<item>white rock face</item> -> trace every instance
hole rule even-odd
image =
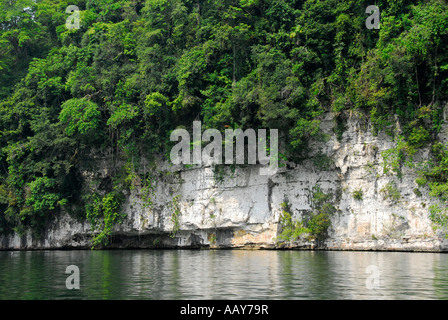
[[[333,133],[334,121],[331,114],[326,114],[322,119],[321,128],[329,139],[313,144],[314,156],[319,151],[331,158],[332,164],[323,166],[315,162],[320,158],[312,158],[300,164],[289,164],[287,168],[280,168],[276,174],[271,176],[260,176],[258,166],[247,166],[225,167],[224,172],[217,172],[211,167],[182,168],[163,163],[157,168],[159,172],[152,205],[145,208],[142,198],[142,188],[138,187],[130,194],[123,208],[128,218],[117,227],[110,246],[119,248],[184,247],[195,247],[270,248],[285,247],[311,249],[318,248],[337,250],[398,250],[421,251],[448,251],[448,242],[442,234],[433,230],[429,216],[429,206],[435,202],[428,195],[428,190],[415,184],[416,173],[406,166],[402,167],[402,176],[384,173],[382,151],[392,148],[397,144],[385,133],[374,136],[368,122],[353,114],[347,119],[347,127],[340,142]],[[290,243],[279,243],[276,238],[282,230],[279,223],[282,201],[288,200],[293,218],[300,221],[312,210],[311,191],[318,184],[324,192],[335,194],[331,203],[339,210],[331,218],[331,225],[326,240],[318,242],[301,240]],[[47,232],[39,238],[29,235],[0,236],[0,249],[11,249],[90,248],[92,231],[88,223],[75,220],[67,214],[61,214],[48,228]],[[108,176],[107,161],[102,161],[101,170],[85,173],[86,179],[97,175]],[[429,150],[422,150],[414,157],[418,160],[428,158]],[[173,218],[173,209],[176,205],[176,198],[179,211],[178,219]],[[359,191],[363,199],[356,199],[352,194]],[[388,185],[395,192],[393,198],[387,191]],[[173,230],[176,220],[179,224],[178,230]]]

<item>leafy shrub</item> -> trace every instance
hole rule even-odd
[[[430,139],[430,135],[426,129],[422,126],[417,127],[419,128],[413,128],[411,133],[408,138],[409,144],[412,146],[417,148],[422,147],[427,144]]]
[[[29,188],[29,195],[26,200],[26,205],[31,206],[34,212],[41,214],[55,209],[58,203],[61,199],[60,195],[51,191],[56,188],[56,183],[55,179],[50,178],[46,177],[40,177],[35,179],[35,180],[28,184]]]
[[[280,223],[282,228],[281,232],[277,238],[280,240],[293,241],[299,238],[302,234],[310,232],[307,228],[304,228],[302,223],[298,221],[293,219],[290,210],[290,206],[289,201],[285,200],[286,201],[280,204],[282,209],[280,217]]]
[[[306,234],[308,240],[322,240],[326,238],[328,229],[331,225],[331,216],[338,211],[331,202],[334,196],[332,193],[327,193],[323,192],[319,185],[315,185],[311,191],[312,211],[308,217],[304,217],[301,222],[293,219],[290,210],[290,205],[288,200],[281,204],[282,208],[282,212],[280,218],[280,222],[282,226],[282,231],[278,238],[283,240],[292,241],[297,239]]]
[[[427,184],[427,180],[426,177],[422,176],[423,177],[417,177],[415,181],[419,187],[425,186]]]
[[[143,180],[143,184],[141,190],[142,193],[143,207],[148,208],[152,208],[154,204],[156,196],[155,189],[155,178],[153,177],[151,172],[150,172],[146,174],[146,178],[144,179]]]
[[[65,205],[68,201],[62,198],[61,194],[54,192],[57,188],[56,179],[45,177],[39,177],[27,185],[29,191],[27,192],[25,204],[19,214],[20,219],[25,225],[29,225],[34,231],[39,233],[47,220],[52,212],[54,212],[57,207]]]
[[[415,154],[416,150],[414,147],[409,145],[409,143],[404,140],[404,137],[400,136],[397,142],[397,147],[393,148],[383,151],[381,154],[383,158],[383,170],[384,174],[388,174],[393,173],[401,177],[402,171],[401,173],[401,168],[403,164],[412,162],[412,156]]]
[[[421,191],[417,188],[414,188],[413,191],[416,196],[421,197],[422,195]]]
[[[353,193],[352,194],[354,199],[357,200],[362,201],[363,199],[363,191],[360,187],[360,189],[353,191]]]
[[[337,212],[337,209],[332,202],[334,197],[333,193],[326,193],[322,191],[320,185],[315,185],[312,190],[312,204],[313,210],[312,214],[310,218],[307,222],[307,226],[310,234],[310,238],[318,240],[322,240],[326,238],[328,229],[331,225],[330,217]]]
[[[448,147],[439,143],[433,144],[432,150],[435,162],[431,163],[429,168],[423,172],[424,177],[415,182],[423,184],[424,180],[428,181],[429,186],[430,190],[430,196],[438,198],[444,201],[448,200]]]
[[[172,198],[172,200],[168,203],[168,207],[171,213],[170,220],[173,224],[173,229],[170,235],[173,239],[178,231],[179,231],[180,227],[180,217],[181,213],[179,201],[181,195],[177,195]]]
[[[86,206],[87,219],[89,220],[93,229],[99,229],[100,231],[93,239],[93,247],[102,246],[108,246],[114,227],[117,223],[121,223],[126,216],[121,212],[121,206],[124,201],[124,195],[120,192],[112,191],[101,198],[96,192],[91,198],[90,202]]]
[[[99,124],[100,118],[100,112],[96,104],[84,98],[80,99],[72,99],[65,102],[62,106],[62,110],[59,116],[59,120],[63,123],[67,124],[66,131],[67,135],[71,136],[77,133],[84,135],[92,132],[97,129]]]
[[[432,222],[433,227],[435,230],[442,229],[442,230],[447,228],[448,226],[448,218],[447,209],[442,206],[444,205],[438,204],[434,204],[429,207],[429,218]]]

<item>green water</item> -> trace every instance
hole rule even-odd
[[[363,299],[448,299],[448,255],[433,253],[365,252],[258,251],[215,250],[169,250],[165,251],[149,250],[120,250],[116,251],[49,251],[27,252],[0,252],[0,299],[175,299]],[[66,280],[71,275],[65,273],[68,265],[76,265],[79,269],[80,289],[67,290]]]

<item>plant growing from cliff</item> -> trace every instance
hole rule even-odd
[[[399,200],[401,198],[401,194],[396,185],[394,182],[388,182],[384,187],[380,189],[380,191],[383,195],[385,200],[389,199],[395,202]]]
[[[363,199],[363,191],[360,187],[360,189],[354,190],[352,194],[354,199],[360,201],[364,200]]]
[[[333,160],[327,155],[320,151],[314,156],[313,160],[313,164],[318,170],[323,171],[328,171],[331,167],[333,163]]]
[[[169,210],[170,214],[170,220],[173,224],[173,229],[171,233],[170,237],[174,238],[177,232],[179,231],[180,227],[180,217],[181,213],[179,201],[181,195],[177,195],[172,198],[172,199],[168,204],[167,206]]]
[[[130,161],[130,158],[124,165],[122,169],[123,173],[123,181],[119,181],[115,182],[124,186],[131,191],[135,190],[139,185],[141,194],[142,204],[144,208],[152,208],[155,198],[155,170],[151,170],[143,174],[139,174],[135,167],[134,161]]]
[[[310,232],[304,227],[302,223],[292,218],[292,215],[289,201],[287,199],[282,203],[280,204],[281,208],[280,220],[280,224],[282,229],[281,233],[277,237],[278,240],[291,241],[297,240],[302,234]]]
[[[155,180],[153,174],[149,171],[142,180],[142,186],[141,190],[143,205],[144,208],[152,208],[154,204],[155,198],[156,200],[155,185]]]
[[[124,173],[124,185],[131,191],[135,190],[136,186],[138,185],[139,177],[136,171],[132,162],[128,161],[123,167]]]
[[[346,119],[342,116],[340,112],[339,112],[334,119],[335,125],[333,130],[335,134],[338,141],[341,142],[343,137],[343,134],[347,128],[346,123],[347,119]]]
[[[412,161],[412,157],[416,151],[415,147],[414,147],[404,140],[404,137],[400,136],[398,139],[396,147],[383,151],[381,154],[383,158],[383,170],[384,174],[395,174],[400,178],[402,174],[401,168],[405,163],[411,165]]]
[[[213,165],[213,176],[215,184],[222,184],[224,180],[225,176],[225,166],[221,165]]]
[[[448,225],[448,221],[447,208],[440,204],[434,204],[429,207],[429,219],[431,220],[433,229],[436,230],[445,230],[446,232]],[[446,235],[447,239],[448,237],[448,232]]]
[[[216,234],[213,233],[208,235],[208,240],[210,244],[211,245],[215,245],[217,241],[217,237]]]
[[[421,197],[422,196],[422,192],[417,188],[414,188],[413,190],[414,194],[418,197]]]
[[[62,198],[62,197],[59,193],[55,193],[56,185],[56,180],[48,177],[39,177],[27,185],[27,190],[26,194],[25,207],[20,211],[19,216],[22,221],[26,221],[31,226],[32,230],[38,233],[40,232],[43,225],[50,216],[51,212],[55,212],[56,207],[60,207],[66,204],[67,200]]]
[[[322,240],[326,238],[328,230],[331,225],[331,217],[338,211],[332,202],[334,197],[334,193],[325,193],[321,188],[318,184],[313,187],[311,201],[313,210],[310,218],[307,222],[307,227],[309,230],[310,238],[318,240]]]
[[[337,208],[331,203],[334,197],[334,193],[324,193],[319,184],[312,188],[310,197],[312,209],[309,215],[302,218],[302,222],[292,218],[289,200],[285,200],[281,205],[282,210],[280,217],[280,223],[282,227],[282,231],[278,237],[279,240],[292,241],[299,239],[302,236],[306,236],[306,239],[311,240],[322,240],[326,238],[328,230],[331,225],[331,216],[337,212]]]
[[[97,193],[93,194],[89,202],[86,206],[86,216],[92,227],[92,231],[97,229],[100,231],[92,240],[93,244],[92,248],[100,246],[108,246],[114,227],[117,223],[121,223],[126,216],[120,213],[122,204],[124,201],[124,195],[120,192],[113,191],[102,197]]]
[[[416,183],[420,186],[429,185],[429,195],[439,200],[440,202],[429,207],[430,216],[429,217],[432,222],[435,229],[446,229],[448,226],[448,216],[446,204],[448,200],[448,144],[434,143],[431,150],[433,155],[432,160],[426,162],[420,172],[420,176],[416,179]]]
[[[415,181],[419,187],[422,187],[426,185],[427,184],[427,180],[426,177],[422,176],[418,177],[417,177]]]
[[[428,182],[430,190],[430,195],[444,201],[448,201],[448,145],[444,145],[440,143],[435,143],[432,147],[432,152],[434,159],[434,161],[430,163],[427,169],[423,172],[424,178],[420,176],[420,181],[415,180],[421,183]]]
[[[323,240],[327,235],[327,230],[331,225],[330,214],[324,211],[331,208],[331,205],[324,205],[327,207],[313,213],[312,218],[308,222],[308,229],[310,234],[310,238],[313,238],[317,240]]]
[[[366,167],[369,169],[365,169],[368,171],[368,174],[372,174],[374,171],[375,167],[375,163],[369,161],[366,163]]]
[[[413,127],[411,132],[408,137],[408,144],[414,148],[420,148],[426,146],[430,141],[431,136],[430,135],[427,129],[421,125],[417,127]]]

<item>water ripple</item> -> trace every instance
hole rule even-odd
[[[0,299],[281,299],[448,299],[448,255],[435,253],[356,252],[262,251],[243,251],[235,250],[215,251],[201,250],[197,251],[155,250],[117,250],[113,251],[50,251],[28,252],[0,252]],[[68,276],[65,272],[68,265],[77,265],[80,271],[80,290],[68,290],[64,284]]]

